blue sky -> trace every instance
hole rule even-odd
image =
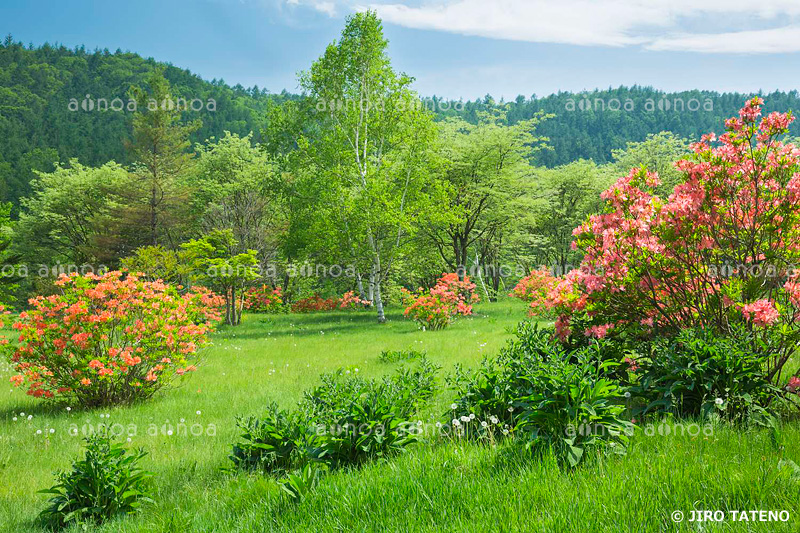
[[[519,94],[541,96],[562,90],[579,91],[623,85],[648,85],[670,91],[696,88],[723,91],[791,90],[800,87],[800,0],[457,0],[144,0],[127,2],[76,0],[2,0],[0,7],[0,31],[26,43],[57,42],[66,45],[128,50],[188,69],[207,79],[221,78],[230,84],[257,85],[275,92],[296,89],[296,72],[307,68],[337,36],[348,14],[367,8],[376,9],[383,19],[394,67],[416,77],[416,89],[423,95],[474,98],[489,94],[511,100]]]

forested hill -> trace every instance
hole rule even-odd
[[[14,201],[26,193],[31,168],[46,170],[55,161],[77,158],[84,164],[97,165],[113,160],[122,163],[130,162],[123,142],[130,137],[132,112],[127,111],[98,111],[98,99],[105,98],[109,106],[117,109],[131,100],[129,92],[132,85],[144,86],[147,75],[160,63],[129,52],[101,50],[88,52],[82,48],[70,49],[46,45],[36,48],[25,47],[8,36],[0,47],[0,180],[3,198]],[[269,100],[292,97],[288,95],[273,95],[259,88],[230,87],[221,81],[206,81],[186,70],[161,64],[176,96],[207,105],[210,98],[216,102],[216,111],[186,112],[186,120],[202,119],[202,127],[192,135],[192,141],[202,141],[212,136],[220,137],[225,130],[242,134],[259,130]]]
[[[8,36],[0,47],[0,198],[14,202],[27,193],[32,169],[49,170],[53,162],[77,158],[84,164],[96,165],[112,160],[123,163],[130,162],[123,142],[130,136],[132,112],[98,109],[100,97],[111,107],[128,104],[131,85],[144,85],[147,74],[160,64],[130,52],[100,50],[88,52],[82,48],[70,49],[48,45],[28,48]],[[530,117],[540,111],[557,115],[541,124],[538,134],[549,136],[552,149],[539,154],[539,163],[552,166],[583,158],[604,162],[609,160],[612,149],[624,147],[626,142],[643,140],[650,132],[671,131],[686,138],[696,138],[706,131],[717,131],[725,118],[735,115],[748,95],[700,91],[665,93],[649,88],[633,86],[578,94],[564,92],[541,98],[520,96],[514,102],[495,102],[490,96],[475,102],[445,103],[432,99],[425,102],[442,117],[458,114],[471,121],[475,121],[481,112],[502,104],[507,105],[507,120],[513,123]],[[215,103],[213,113],[203,107],[200,112],[185,113],[186,120],[201,118],[203,126],[192,135],[192,141],[202,141],[212,136],[219,137],[226,130],[241,134],[260,131],[270,101],[297,97],[288,93],[273,94],[265,89],[229,86],[222,81],[206,81],[186,70],[161,63],[176,96],[206,106],[211,98]],[[764,95],[767,110],[800,110],[800,96],[794,91]]]
[[[633,86],[578,94],[563,92],[540,98],[518,97],[515,101],[506,102],[508,122],[514,123],[530,118],[540,111],[556,115],[539,126],[536,133],[549,137],[551,149],[538,154],[538,162],[547,166],[555,166],[582,158],[591,159],[598,163],[609,162],[612,149],[624,148],[627,142],[644,140],[648,134],[670,131],[683,138],[694,139],[707,132],[720,133],[725,119],[736,115],[750,95],[707,91],[691,91],[676,93],[667,93],[650,88]],[[498,105],[489,95],[482,100],[460,104],[457,112],[455,103],[431,103],[430,108],[449,109],[439,114],[458,115],[474,123],[480,113]],[[800,95],[797,91],[761,94],[765,101],[765,112],[794,110],[800,112]],[[800,134],[800,124],[796,123],[791,127],[793,136]]]

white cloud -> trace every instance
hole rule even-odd
[[[292,6],[308,6],[331,17],[337,16],[337,7],[335,1],[317,0],[286,0],[286,4]]]
[[[658,39],[647,45],[649,50],[674,51],[689,51],[709,53],[787,53],[800,52],[800,26],[787,26],[785,27],[763,30],[733,32],[714,34],[690,34],[676,35]]]
[[[357,10],[374,9],[387,22],[407,27],[498,39],[546,43],[558,43],[591,46],[622,46],[641,45],[650,50],[674,50],[710,53],[763,53],[794,52],[800,50],[800,35],[795,24],[800,22],[800,3],[796,0],[662,0],[441,0],[412,5],[408,3],[376,3],[366,6],[349,4],[350,0],[338,0],[343,7]],[[715,24],[724,19],[726,26],[720,33],[691,33],[684,30],[690,23],[694,27]],[[319,4],[318,0],[301,0],[305,3]]]

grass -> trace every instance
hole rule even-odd
[[[289,408],[315,383],[320,373],[343,367],[367,376],[378,376],[399,366],[379,361],[382,350],[420,350],[448,372],[456,362],[473,367],[484,355],[497,353],[524,312],[523,304],[511,301],[476,307],[477,315],[440,332],[422,332],[393,310],[386,325],[375,324],[372,314],[338,312],[322,314],[274,316],[248,315],[240,328],[222,328],[204,354],[204,364],[180,386],[142,405],[84,412],[47,407],[11,387],[0,389],[0,531],[36,531],[35,519],[47,498],[35,492],[52,484],[52,471],[65,468],[81,453],[82,439],[69,433],[102,423],[119,424],[126,431],[136,428],[131,444],[149,451],[144,467],[155,473],[155,503],[136,516],[108,522],[101,531],[505,531],[698,531],[698,525],[675,527],[669,515],[674,510],[789,510],[789,523],[741,523],[703,524],[705,531],[800,531],[796,505],[800,498],[800,478],[777,465],[785,457],[800,464],[800,425],[790,424],[777,433],[710,426],[698,435],[637,435],[626,457],[594,459],[574,472],[561,471],[550,458],[534,459],[509,449],[440,441],[434,446],[419,446],[401,457],[330,475],[300,505],[291,503],[273,479],[255,474],[225,474],[231,442],[236,441],[235,414],[257,414],[271,400]],[[450,399],[445,391],[421,417],[430,422],[445,410]],[[0,367],[0,382],[6,383],[11,369]]]

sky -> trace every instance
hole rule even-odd
[[[131,51],[190,70],[207,80],[222,79],[227,83],[266,88],[272,92],[297,91],[296,74],[309,66],[339,34],[347,16],[365,9],[376,10],[382,19],[394,67],[416,78],[415,87],[423,96],[474,99],[490,94],[497,99],[548,95],[560,91],[578,92],[635,84],[671,91],[694,89],[747,92],[800,89],[800,0],[284,0],[0,0],[0,32],[26,44],[58,43],[66,46]]]

